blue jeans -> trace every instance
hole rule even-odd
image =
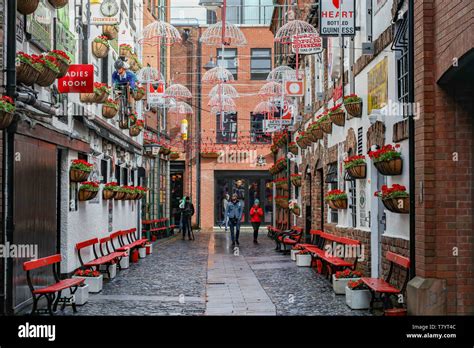
[[[231,234],[231,238],[232,242],[238,241],[239,240],[240,228],[240,221],[239,221],[236,223],[234,223],[230,218],[228,221],[230,229]],[[236,232],[235,233],[235,238],[234,235],[234,228]]]

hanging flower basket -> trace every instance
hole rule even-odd
[[[134,137],[139,135],[144,127],[144,124],[142,120],[137,120],[134,125],[131,126],[129,130],[129,133],[131,137]]]
[[[57,76],[59,78],[64,77],[69,69],[70,63],[71,65],[71,60],[70,58],[64,51],[60,50],[52,50],[47,53],[48,56],[52,56],[53,57],[57,60],[59,68],[59,72]]]
[[[109,98],[103,105],[102,108],[102,116],[107,119],[111,119],[111,118],[115,117],[118,112],[119,104],[119,102]]]
[[[170,154],[171,152],[171,148],[165,145],[162,145],[161,149],[160,147],[160,153],[166,156]]]
[[[384,205],[388,210],[395,213],[404,214],[408,214],[410,209],[409,195],[406,191],[406,187],[398,184],[394,184],[391,188],[386,185],[383,185],[380,191],[375,192],[374,196],[381,198]]]
[[[110,92],[110,88],[107,84],[98,82],[94,82],[94,92],[92,93],[81,93],[80,96],[80,101],[84,103],[104,103],[109,100],[108,99]]]
[[[139,101],[143,99],[145,97],[146,93],[145,87],[139,86],[138,86],[136,91],[132,94],[132,98],[133,97],[135,101]]]
[[[105,200],[109,200],[113,199],[116,193],[119,186],[118,186],[117,182],[112,182],[105,184],[105,185],[102,191],[104,201]]]
[[[376,167],[380,174],[389,176],[398,175],[402,174],[403,163],[399,149],[400,145],[398,144],[394,146],[389,144],[384,146],[380,149],[375,151],[370,151],[369,156],[373,161],[375,167]]]
[[[309,145],[318,141],[319,139],[316,135],[312,133],[312,126],[310,126],[305,132],[305,138],[309,141]]]
[[[277,189],[288,190],[289,186],[288,185],[288,179],[286,178],[279,178],[272,181],[274,182]]]
[[[320,124],[319,124],[315,122],[312,126],[311,128],[311,132],[314,138],[318,140],[319,140],[323,139],[324,135],[324,134],[321,128]]]
[[[42,56],[32,55],[38,64],[42,66],[41,72],[36,81],[39,86],[46,87],[52,85],[60,72],[59,68],[59,64],[56,58],[52,56]]]
[[[136,186],[135,189],[137,195],[135,199],[138,199],[136,200],[143,198],[148,190],[148,188],[140,186]]]
[[[351,95],[344,97],[344,106],[346,110],[350,116],[360,118],[362,115],[362,98],[359,97],[355,94],[351,94]]]
[[[338,104],[331,109],[329,113],[329,117],[333,124],[334,124],[341,127],[345,125],[345,113],[343,109],[341,108],[342,104]]]
[[[124,120],[119,120],[119,123],[118,124],[120,129],[125,130],[125,129],[129,129],[129,120],[127,119],[122,119]]]
[[[96,182],[89,182],[85,181],[87,182],[83,182],[79,190],[78,195],[78,200],[81,201],[86,201],[94,199],[97,195],[99,190],[99,184]]]
[[[333,209],[347,209],[347,195],[344,191],[336,189],[330,191],[326,194],[325,199],[328,203],[329,206]]]
[[[281,208],[286,209],[288,209],[289,205],[289,201],[287,196],[276,196],[275,199],[276,204]]]
[[[14,118],[14,114],[16,109],[13,99],[7,96],[3,96],[1,100],[0,101],[0,129],[4,129],[8,127],[12,122]]]
[[[201,157],[206,158],[217,158],[219,157],[219,153],[217,152],[211,151],[209,152],[203,152],[201,153]]]
[[[296,142],[299,147],[304,150],[305,149],[308,147],[308,144],[305,137],[305,132],[301,132],[299,136],[297,137]]]
[[[114,198],[114,200],[123,200],[125,198],[125,194],[127,194],[123,191],[122,191],[120,187],[119,187],[115,193]]]
[[[301,174],[297,174],[295,173],[296,174],[291,174],[291,180],[292,184],[296,187],[300,187],[302,184],[302,178]]]
[[[57,76],[55,71],[47,67],[44,67],[43,71],[41,72],[36,81],[38,85],[43,87],[47,87],[53,84],[56,79]]]
[[[28,15],[34,13],[37,8],[39,4],[39,0],[18,0],[17,3],[17,11],[24,15]]]
[[[289,208],[292,213],[297,216],[300,216],[301,210],[300,206],[298,205],[296,200],[291,200],[291,202],[289,204]]]
[[[127,58],[131,57],[132,53],[132,47],[130,45],[126,44],[121,44],[119,47],[119,55],[122,56],[127,57]]]
[[[352,156],[344,160],[344,167],[349,175],[354,179],[362,179],[366,178],[366,167],[365,156],[361,155],[355,155],[357,156]]]
[[[18,52],[16,58],[16,74],[17,82],[22,83],[26,85],[31,86],[36,82],[43,68],[42,64],[38,63],[36,59],[32,56],[23,52]]]
[[[78,159],[77,160],[73,160],[70,169],[70,181],[73,182],[82,182],[87,180],[91,171],[92,171],[93,164],[90,163],[84,160]]]
[[[117,38],[118,36],[119,30],[117,25],[104,25],[102,29],[103,36],[106,36],[109,40],[113,40]]]
[[[321,122],[320,125],[323,132],[327,134],[331,134],[332,132],[332,123],[330,119],[329,118],[326,120]]]
[[[175,160],[179,158],[180,156],[178,152],[171,152],[170,154],[170,158],[171,160]]]
[[[288,147],[288,151],[291,153],[296,156],[298,155],[298,147],[296,143],[297,142],[291,142]]]
[[[92,53],[95,57],[100,59],[105,57],[108,56],[110,45],[108,41],[108,37],[104,35],[102,35],[95,38],[92,43]]]
[[[67,5],[68,1],[69,0],[48,0],[51,5],[55,8],[58,9],[62,8]]]

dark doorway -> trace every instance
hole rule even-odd
[[[170,199],[171,215],[174,220],[173,224],[180,225],[180,215],[179,204],[184,194],[183,182],[183,178],[184,172],[176,172],[171,175]]]
[[[305,239],[306,243],[310,243],[311,241],[311,236],[310,231],[312,227],[312,177],[311,173],[307,170],[305,179],[306,181],[306,186],[307,192],[305,205]]]

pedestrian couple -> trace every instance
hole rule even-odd
[[[188,239],[190,240],[194,240],[194,235],[192,230],[191,219],[195,212],[194,206],[191,201],[190,198],[185,196],[182,200],[179,206],[181,214],[181,228],[183,235],[181,240],[185,240],[186,232],[188,235]]]
[[[225,218],[229,225],[231,234],[232,246],[239,245],[240,223],[242,218],[243,210],[243,206],[242,202],[238,199],[238,195],[234,193],[231,198],[226,207],[225,212]],[[251,223],[253,227],[254,231],[254,243],[257,244],[258,231],[260,226],[263,215],[263,209],[259,205],[259,200],[255,198],[254,204],[250,210]]]

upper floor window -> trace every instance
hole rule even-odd
[[[216,143],[227,143],[232,144],[237,143],[237,113],[224,113],[224,118],[221,123],[221,118],[220,113],[216,113]]]
[[[229,22],[234,24],[255,25],[269,25],[270,23],[273,11],[273,0],[227,0],[226,18]]]
[[[252,144],[253,143],[261,143],[265,144],[270,143],[271,139],[271,136],[264,132],[263,129],[263,125],[264,115],[262,114],[255,114],[251,113],[251,132],[250,136]]]
[[[224,48],[224,52],[222,56],[222,49],[217,49],[217,65],[223,67],[227,69],[233,74],[235,80],[236,78],[237,80],[237,49],[233,48],[234,49],[229,48],[225,49]]]
[[[263,48],[255,48],[251,50],[251,80],[265,80],[270,72],[272,67],[271,56],[271,49],[267,48],[261,49]]]

